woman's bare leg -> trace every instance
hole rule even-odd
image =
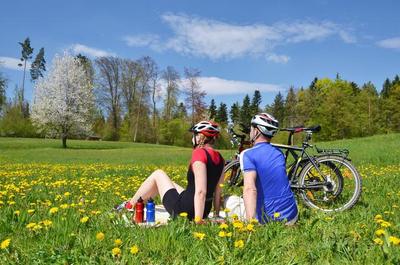
[[[162,199],[164,195],[168,190],[172,188],[176,188],[179,193],[183,191],[183,188],[173,182],[164,171],[160,170],[156,170],[144,181],[135,194],[130,200],[131,204],[134,206],[140,197],[145,201],[156,196],[156,195],[160,195],[161,199]]]

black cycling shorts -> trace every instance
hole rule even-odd
[[[179,194],[175,188],[171,188],[165,193],[162,199],[162,202],[164,206],[167,211],[172,217],[176,217],[180,212],[179,201],[180,197]]]

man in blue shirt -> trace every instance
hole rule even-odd
[[[286,173],[285,158],[282,152],[277,148],[270,144],[271,139],[277,131],[279,125],[277,120],[271,115],[267,113],[261,113],[254,116],[251,122],[250,137],[255,146],[242,152],[240,156],[240,161],[241,169],[244,175],[244,185],[243,194],[247,220],[256,217],[261,224],[273,220],[284,221],[289,225],[293,224],[297,221],[298,215],[298,211],[295,199],[290,187],[289,181]]]

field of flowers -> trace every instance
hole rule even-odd
[[[110,263],[125,264],[197,264],[201,261],[208,264],[265,264],[269,263],[284,264],[400,264],[400,169],[398,165],[359,164],[358,168],[363,178],[363,194],[359,203],[350,211],[328,215],[303,207],[300,201],[300,220],[296,226],[288,228],[278,222],[260,226],[256,222],[244,223],[234,218],[227,219],[225,224],[208,223],[203,225],[195,225],[181,217],[167,225],[155,228],[127,227],[119,215],[111,211],[114,205],[129,198],[147,175],[158,167],[142,163],[133,164],[87,163],[82,162],[73,164],[40,162],[26,163],[14,162],[0,163],[0,264],[106,264]],[[185,185],[186,164],[161,166],[177,183]]]

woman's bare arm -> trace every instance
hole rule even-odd
[[[206,164],[202,162],[198,161],[197,161],[192,164],[192,168],[194,173],[195,179],[195,187],[194,204],[195,216],[195,220],[202,220],[204,214],[205,204],[207,189],[207,173]]]

